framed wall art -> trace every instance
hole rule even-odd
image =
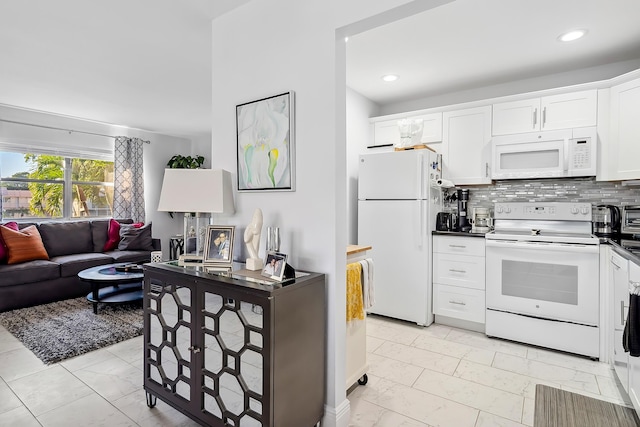
[[[294,92],[290,91],[285,93],[242,104],[236,106],[236,123],[237,135],[238,191],[295,191],[294,118]]]
[[[203,263],[206,265],[210,265],[231,266],[232,262],[234,236],[235,226],[225,226],[209,225],[207,228],[204,247],[204,256]]]

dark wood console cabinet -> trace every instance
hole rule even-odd
[[[202,425],[214,426],[309,427],[316,425],[323,417],[326,377],[326,283],[324,274],[312,273],[280,284],[264,285],[239,278],[205,273],[196,268],[185,268],[165,263],[152,263],[144,266],[144,384],[148,406],[154,406],[157,397]]]

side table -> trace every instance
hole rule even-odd
[[[184,253],[184,238],[182,235],[170,236],[170,243],[169,247],[170,257],[171,260],[177,260],[179,256]]]

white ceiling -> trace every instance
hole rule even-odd
[[[210,133],[211,97],[211,19],[250,0],[113,0],[100,2],[81,0],[0,0],[0,103],[180,136],[193,137]],[[347,81],[349,86],[380,105],[613,62],[640,58],[640,0],[457,0],[433,10],[351,37],[347,46]],[[572,28],[589,28],[589,34],[582,40],[567,44],[557,43],[556,36]],[[400,74],[400,79],[394,84],[383,83],[379,77],[389,73]]]
[[[0,103],[174,135],[187,136],[211,133],[211,19],[249,0],[120,0],[98,1],[74,0],[34,0],[24,1],[0,0]]]
[[[640,0],[457,0],[439,7],[349,38],[347,45],[347,85],[380,105],[428,97],[606,64],[640,58]],[[560,34],[573,29],[588,29],[587,37],[573,42],[563,43],[556,40]],[[396,74],[401,77],[395,83],[384,83],[380,77],[387,74]]]

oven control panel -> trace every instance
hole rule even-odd
[[[556,202],[506,202],[502,203],[496,203],[494,207],[494,219],[527,220],[551,220],[574,221],[591,221],[592,208],[590,203]]]

